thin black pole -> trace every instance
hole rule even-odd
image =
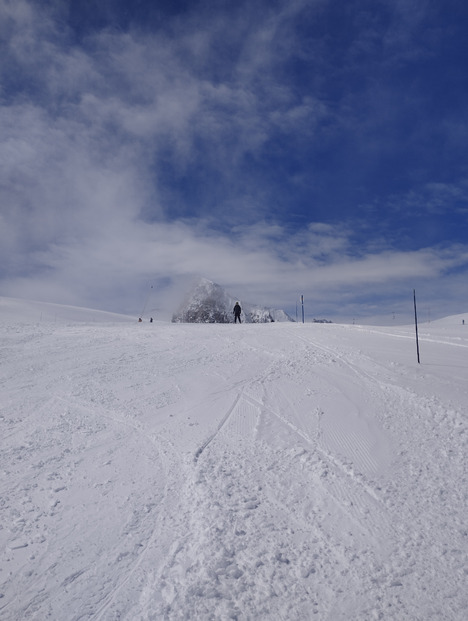
[[[149,290],[148,295],[145,302],[143,310],[140,315],[140,317],[143,317],[145,313],[151,294],[151,293],[153,289],[153,285],[152,284]]]
[[[419,344],[418,337],[418,327],[417,316],[416,299],[415,290],[413,290],[414,300],[414,304],[415,322],[416,342],[417,349],[417,353],[418,365],[420,362]]]
[[[302,322],[304,325],[304,296],[302,295],[301,294],[302,311]]]

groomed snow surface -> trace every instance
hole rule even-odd
[[[310,324],[193,325],[143,321],[91,311],[31,304],[0,298],[1,381],[0,612],[2,620],[106,621],[251,619],[256,620],[464,620],[468,618],[468,482],[467,478],[468,328],[459,316],[420,325],[421,365],[417,364],[414,328]]]

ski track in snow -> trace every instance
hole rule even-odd
[[[408,328],[386,329],[325,325],[142,325],[15,321],[1,319],[0,421],[3,441],[0,462],[0,617],[9,621],[20,619],[115,620],[243,619],[394,620],[464,620],[468,609],[466,425],[468,394],[466,380],[468,336],[459,329],[433,326],[422,329],[424,365],[416,366]]]

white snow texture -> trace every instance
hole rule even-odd
[[[459,316],[420,325],[421,364],[417,364],[414,327],[370,327],[328,324],[177,324],[136,320],[118,315],[0,298],[0,427],[2,432],[0,515],[0,618],[5,621],[225,620],[463,620],[468,618],[467,431],[468,375],[468,327]]]

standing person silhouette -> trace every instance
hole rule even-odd
[[[241,323],[241,319],[240,314],[241,316],[241,310],[242,310],[239,304],[239,302],[236,302],[233,311],[235,319],[235,324],[238,320],[240,324]]]

